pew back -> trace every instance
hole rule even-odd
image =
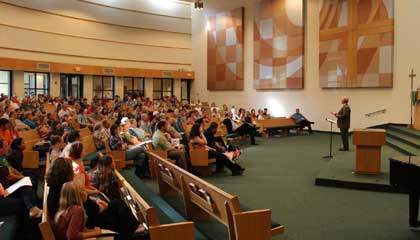
[[[78,130],[81,138],[87,136],[91,135],[91,132],[89,128],[82,128],[78,129]]]
[[[55,240],[55,237],[52,228],[52,220],[49,216],[48,210],[47,199],[48,199],[49,187],[47,183],[45,178],[44,188],[43,199],[43,208],[42,221],[38,225],[39,228],[43,239],[46,240]],[[49,157],[47,153],[45,172],[45,176],[46,176],[48,172],[51,165]]]
[[[296,124],[295,120],[291,118],[281,117],[277,117],[279,118],[264,119],[260,120],[256,120],[257,125],[262,127],[263,128],[269,128],[284,127],[295,126]]]
[[[41,138],[37,130],[35,129],[30,129],[32,130],[28,130],[19,132],[20,137],[23,138],[23,139],[25,142],[38,140],[38,142]]]
[[[271,209],[266,209],[251,211],[242,211],[238,197],[225,192],[213,185],[184,170],[155,154],[151,153],[158,168],[158,181],[159,191],[162,196],[172,196],[181,193],[183,196],[185,206],[185,210],[189,219],[198,220],[205,220],[212,216],[224,225],[228,227],[229,237],[230,240],[252,240],[256,239],[263,240],[269,240],[273,236],[284,232],[284,225],[277,225],[271,228]]]
[[[148,226],[151,240],[162,240],[166,239],[175,240],[194,240],[194,222],[185,222],[160,225],[158,219],[156,209],[150,206],[133,188],[116,169],[115,173],[122,187],[128,192],[130,197],[136,202],[137,209],[130,207],[134,215],[139,222],[144,222]],[[128,199],[124,199],[129,207],[133,204],[126,200]]]

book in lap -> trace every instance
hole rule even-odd
[[[13,193],[22,187],[29,186],[31,187],[32,185],[32,183],[29,177],[24,177],[10,186],[6,189],[5,190],[5,195],[6,197],[11,194]]]

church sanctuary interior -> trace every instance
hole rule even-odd
[[[419,0],[0,0],[0,240],[78,240],[83,239],[156,240],[420,240],[420,55]]]

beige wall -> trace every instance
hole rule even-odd
[[[116,77],[114,81],[115,81],[114,84],[115,92],[114,94],[119,96],[122,97],[124,96],[124,79],[120,77]]]
[[[174,79],[173,88],[174,88],[173,90],[173,94],[178,98],[176,99],[181,99],[181,79]]]
[[[257,91],[253,87],[253,17],[255,0],[224,1],[220,0],[208,0],[206,4],[206,11],[193,11],[192,41],[193,49],[193,68],[196,78],[192,85],[192,98],[212,102],[221,103],[249,108],[259,108],[268,107],[275,116],[287,116],[293,113],[295,108],[299,107],[308,118],[316,122],[315,129],[328,130],[328,125],[325,121],[325,117],[330,117],[329,112],[339,110],[341,97],[346,96],[350,97],[352,110],[352,128],[365,127],[385,123],[408,123],[410,118],[409,105],[409,93],[410,85],[408,77],[409,70],[413,68],[420,72],[420,44],[416,43],[420,35],[420,30],[417,25],[419,19],[417,12],[420,7],[420,1],[395,1],[395,37],[394,60],[394,87],[390,89],[331,89],[327,90],[319,88],[318,55],[319,51],[318,0],[307,0],[307,11],[305,37],[305,88],[301,90]],[[211,92],[207,91],[206,62],[206,25],[205,14],[212,11],[218,11],[230,9],[241,6],[245,6],[245,47],[244,51],[245,63],[245,86],[244,91],[227,91]],[[386,113],[367,118],[364,114],[384,108],[388,109]],[[415,86],[420,86],[418,78]]]
[[[141,0],[137,1],[85,0],[5,0],[0,2],[0,57],[100,66],[168,70],[192,70],[191,27],[191,5],[186,3],[174,2],[167,4],[157,1]],[[24,96],[23,85],[23,71],[15,71],[13,82],[13,93],[20,97]],[[51,73],[50,95],[59,97],[60,91],[60,73]],[[85,76],[83,95],[92,100],[92,76]],[[115,78],[115,95],[123,96],[123,81],[119,78]],[[146,84],[146,95],[152,96],[152,81],[148,80]]]
[[[150,78],[146,78],[145,81],[145,97],[152,99],[153,99],[153,79]]]
[[[90,4],[97,1],[61,0],[6,0],[0,2],[0,57],[18,58],[34,60],[106,66],[170,70],[190,70],[192,61],[191,38],[191,24],[190,5],[183,3],[175,3],[165,11],[165,15],[156,14],[152,6],[137,3],[133,10],[130,5],[121,3],[116,7],[112,7],[111,1],[103,1],[106,5]],[[147,0],[141,0],[140,2],[150,2]]]
[[[93,77],[90,75],[85,75],[84,78],[83,95],[84,97],[88,99],[88,101],[91,101],[93,97]]]
[[[24,96],[24,72],[22,71],[13,71],[13,73],[12,94],[18,96]]]

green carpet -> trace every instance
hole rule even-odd
[[[381,162],[381,174],[375,175],[354,174],[353,172],[355,168],[355,146],[348,152],[336,152],[333,157],[326,166],[322,169],[317,177],[318,185],[325,185],[323,181],[327,180],[327,184],[331,184],[328,182],[337,182],[351,188],[360,189],[365,189],[369,187],[374,187],[378,191],[383,191],[388,192],[393,191],[389,181],[390,172],[389,171],[389,157],[402,156],[403,154],[386,145],[382,147]]]
[[[272,218],[286,227],[286,233],[272,239],[291,239],[295,240],[306,239],[314,240],[337,239],[343,240],[348,239],[390,240],[401,239],[401,240],[420,239],[420,232],[413,232],[408,229],[408,195],[398,194],[373,192],[314,186],[314,181],[317,175],[328,165],[328,161],[321,157],[327,153],[328,145],[328,134],[316,133],[312,135],[263,139],[258,139],[260,145],[246,148],[242,157],[242,165],[246,168],[245,175],[232,177],[227,174],[209,177],[205,179],[230,193],[238,195],[242,203],[254,209],[270,208],[272,212]],[[339,148],[339,136],[334,136],[334,150]]]

